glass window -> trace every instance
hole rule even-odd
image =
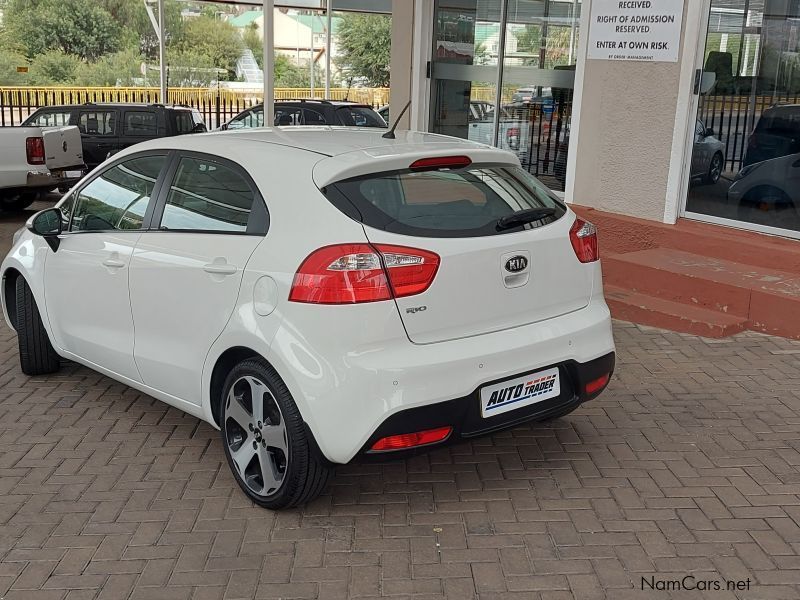
[[[78,124],[81,133],[89,135],[114,135],[116,132],[116,112],[112,111],[88,111],[80,113]]]
[[[800,55],[800,0],[780,2],[712,0],[704,56],[705,84],[700,91],[697,117],[706,128],[705,136],[696,136],[693,142],[686,210],[695,218],[747,223],[759,229],[782,230],[796,238],[800,230],[800,71],[798,59]]]
[[[305,109],[304,113],[305,125],[326,125],[327,123],[325,118],[323,114],[316,110],[312,109]]]
[[[245,232],[255,198],[254,193],[242,174],[224,165],[204,159],[186,157],[181,159],[169,193],[161,222],[161,229],[237,232]]]
[[[261,127],[263,126],[263,109],[259,108],[246,111],[245,113],[239,115],[230,121],[228,129],[252,128]]]
[[[466,237],[496,235],[520,229],[497,230],[497,222],[501,218],[522,210],[541,208],[550,208],[554,210],[553,216],[533,223],[530,227],[561,217],[566,210],[546,187],[526,171],[518,167],[471,167],[466,169],[450,170],[444,169],[422,172],[398,171],[353,178],[328,186],[325,192],[329,200],[347,214],[353,213],[350,207],[355,206],[361,222],[368,226],[396,233],[426,237]]]
[[[156,136],[158,132],[157,123],[157,116],[154,112],[142,111],[129,111],[125,113],[124,126],[124,134],[135,136]]]
[[[300,108],[286,107],[275,107],[275,115],[274,126],[286,126],[301,125],[302,111]],[[263,111],[261,117],[263,120]]]
[[[180,134],[192,133],[195,126],[192,115],[189,111],[175,111],[176,131]]]
[[[357,106],[344,106],[337,109],[337,113],[343,125],[363,127],[387,127],[386,122],[377,112],[370,108]]]
[[[73,231],[102,231],[140,229],[157,179],[166,159],[162,154],[131,159],[108,169],[75,194],[74,209],[69,229]]]
[[[50,127],[68,126],[70,122],[71,114],[69,111],[47,111],[39,113],[36,115],[26,123],[27,126]]]

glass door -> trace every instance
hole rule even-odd
[[[567,156],[581,0],[436,0],[432,69],[432,131],[497,146],[515,153],[526,168],[553,189],[564,190]]]
[[[800,238],[800,0],[712,0],[703,67],[707,90],[700,97],[694,132],[689,186],[685,215],[693,218]]]

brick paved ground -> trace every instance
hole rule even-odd
[[[334,598],[361,597],[549,600],[683,598],[800,599],[800,344],[750,333],[719,342],[616,323],[620,368],[606,395],[553,424],[527,426],[403,462],[341,468],[328,492],[309,507],[277,514],[249,506],[229,475],[217,434],[208,425],[86,369],[68,365],[58,376],[27,378],[18,369],[15,336],[3,325],[0,329],[0,599],[91,599]],[[642,577],[661,583],[688,575],[722,584],[723,591],[681,593],[641,590]],[[0,226],[2,251],[22,217],[5,217]],[[726,582],[750,579],[750,591],[726,592]]]

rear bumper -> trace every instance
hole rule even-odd
[[[601,376],[613,374],[616,354],[612,352],[587,363],[580,363],[572,360],[559,364],[550,365],[543,368],[557,367],[560,373],[561,391],[560,396],[488,418],[480,417],[480,386],[466,396],[435,404],[408,409],[391,415],[375,431],[361,449],[361,454],[369,458],[385,459],[405,456],[426,451],[435,446],[456,442],[516,426],[527,421],[541,421],[569,412],[583,403],[600,395],[603,389],[589,395],[585,391],[585,385]],[[442,442],[406,450],[372,451],[372,444],[385,437],[441,428],[452,427],[452,433]],[[483,384],[489,385],[529,374],[535,371],[528,371]]]
[[[27,172],[26,187],[31,188],[51,188],[76,182],[80,180],[87,171],[85,165],[79,165],[74,167],[55,170],[31,171]]]
[[[549,410],[550,404],[541,403],[532,413],[509,411],[503,419],[477,421],[470,417],[470,410],[478,410],[477,401],[472,402],[478,389],[489,384],[558,365],[568,374],[574,368],[569,380],[572,392],[565,392],[559,405],[582,399],[571,400],[586,371],[576,365],[585,365],[615,352],[609,311],[601,295],[596,295],[585,308],[553,319],[480,336],[424,345],[411,344],[398,322],[395,306],[362,305],[359,312],[374,311],[364,316],[352,311],[357,320],[349,319],[347,310],[337,312],[338,319],[331,319],[327,310],[305,310],[306,331],[316,335],[299,338],[288,328],[281,328],[275,336],[268,359],[287,384],[324,456],[333,463],[349,463],[380,431],[401,426],[405,414],[423,422],[431,420],[434,413],[455,410],[460,416],[457,423],[460,435],[479,435],[494,428],[510,426],[513,414],[522,420],[547,417],[534,412]],[[386,313],[385,328],[363,328],[362,322],[379,323],[378,310]],[[354,334],[379,340],[373,343],[354,341]]]

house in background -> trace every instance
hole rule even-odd
[[[281,9],[275,8],[274,14],[275,52],[289,57],[298,65],[308,65],[310,60],[324,63],[324,58],[327,22],[325,16],[321,14],[289,9]],[[251,10],[231,18],[228,22],[242,31],[254,26],[259,38],[263,40],[263,32],[264,20],[263,11]],[[335,34],[341,19],[335,15],[332,19],[332,33],[331,48],[332,56],[336,56],[336,41]],[[336,72],[336,65],[332,64],[333,71]]]

